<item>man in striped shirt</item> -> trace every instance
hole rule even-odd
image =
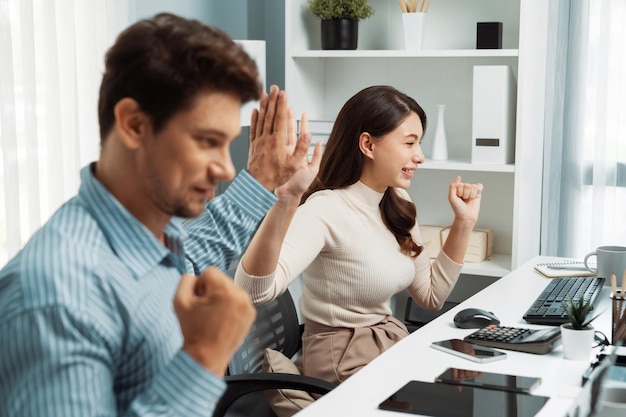
[[[248,331],[255,314],[248,296],[215,266],[224,268],[241,253],[265,212],[278,200],[272,191],[301,172],[311,136],[288,134],[287,124],[292,121],[285,93],[273,87],[268,96],[263,94],[259,111],[254,113],[250,137],[252,151],[247,170],[240,174],[225,193],[206,203],[220,180],[231,180],[235,175],[228,146],[240,133],[239,109],[245,101],[259,98],[261,91],[256,65],[227,35],[198,22],[164,14],[136,23],[121,33],[107,54],[99,101],[101,152],[98,161],[82,169],[79,194],[64,204],[0,272],[0,417],[19,416],[210,416],[225,387],[222,378],[230,358]],[[185,257],[184,232],[178,219],[201,215],[204,241],[191,243],[189,259]],[[198,276],[184,274],[186,268],[195,269]]]

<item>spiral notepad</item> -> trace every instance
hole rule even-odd
[[[552,262],[536,264],[534,268],[543,275],[550,278],[580,276],[594,276],[596,275],[585,268],[584,262],[577,260],[566,260],[564,261]],[[561,267],[564,269],[554,269],[550,267]]]

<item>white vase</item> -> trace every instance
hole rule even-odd
[[[586,361],[590,360],[590,355],[592,350],[595,331],[593,327],[589,325],[584,329],[581,330],[573,329],[570,323],[561,324],[561,334],[564,357],[567,359],[581,361],[585,360]]]
[[[437,123],[433,143],[431,158],[433,160],[448,160],[447,141],[445,129],[445,105],[437,105],[438,109],[437,118]]]

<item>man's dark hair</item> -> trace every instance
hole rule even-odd
[[[171,14],[161,13],[152,18],[139,21],[122,32],[105,56],[105,70],[101,84],[98,107],[101,142],[105,140],[114,124],[114,107],[119,100],[128,97],[137,101],[142,110],[150,117],[154,129],[157,133],[175,113],[190,108],[199,92],[208,90],[235,94],[243,103],[259,98],[262,91],[257,67],[253,59],[223,31],[206,25],[196,20],[185,19]]]

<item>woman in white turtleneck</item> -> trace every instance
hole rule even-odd
[[[431,310],[440,309],[459,277],[470,235],[478,218],[482,185],[462,183],[459,176],[450,184],[448,198],[455,217],[440,255],[432,263],[424,249],[416,218],[415,206],[406,191],[424,157],[420,145],[426,126],[426,114],[415,100],[389,86],[372,86],[361,91],[347,101],[338,115],[323,154],[317,177],[305,192],[306,186],[316,171],[319,160],[319,146],[310,164],[310,170],[275,190],[279,200],[266,216],[242,258],[235,276],[236,283],[249,292],[254,303],[268,303],[284,292],[290,283],[302,273],[303,279],[301,310],[306,320],[303,338],[303,373],[339,384],[407,334],[406,326],[392,316],[390,301],[393,295],[406,289],[418,305]]]

